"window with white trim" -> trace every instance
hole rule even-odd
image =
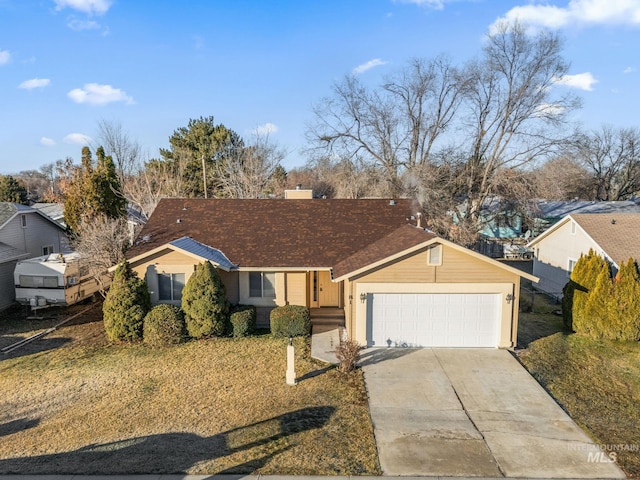
[[[442,244],[437,244],[428,249],[428,265],[437,266],[442,264]]]
[[[249,296],[256,298],[276,298],[275,285],[275,272],[249,272]]]
[[[574,269],[577,262],[575,259],[569,259],[568,262],[568,267],[567,276],[570,276]]]
[[[47,256],[54,253],[54,249],[53,245],[48,245],[42,247],[43,256]]]
[[[158,284],[159,301],[179,301],[182,297],[182,293],[185,283],[185,273],[161,273],[157,274]]]

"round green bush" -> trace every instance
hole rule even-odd
[[[183,313],[177,306],[166,304],[154,306],[144,319],[143,330],[143,341],[151,346],[158,347],[168,346],[177,344],[183,341],[185,337],[185,323]]]
[[[249,305],[238,305],[232,309],[230,316],[230,321],[233,337],[242,337],[250,335],[255,331],[257,314],[255,306]]]
[[[270,327],[273,337],[309,336],[311,332],[310,310],[305,306],[291,305],[286,305],[274,308],[270,314]]]
[[[226,289],[215,268],[208,261],[197,265],[195,270],[187,282],[182,293],[182,309],[185,315],[186,326],[189,336],[196,339],[224,335],[227,331],[229,303],[226,297]]]
[[[126,261],[118,266],[103,305],[103,319],[107,336],[112,341],[137,341],[142,338],[143,328],[143,320],[150,307],[150,298],[146,282],[138,278]]]

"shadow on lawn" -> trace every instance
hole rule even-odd
[[[35,427],[40,423],[38,419],[33,419],[23,418],[20,419],[1,424],[0,425],[0,437],[5,436]]]
[[[59,337],[55,338],[39,338],[20,347],[10,352],[6,353],[4,352],[0,353],[0,361],[41,352],[57,349],[71,342],[72,338]],[[24,339],[20,337],[2,337],[0,346],[3,348],[11,345]]]
[[[48,455],[13,458],[0,460],[0,473],[41,474],[125,474],[152,473],[183,473],[198,463],[214,461],[219,458],[243,451],[256,449],[250,458],[242,463],[225,469],[222,473],[233,474],[250,473],[263,466],[276,455],[289,449],[290,445],[283,439],[301,432],[323,427],[333,415],[335,408],[330,406],[305,408],[208,437],[203,437],[190,433],[169,433],[132,438],[115,442],[89,445],[74,451]]]

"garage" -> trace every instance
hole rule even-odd
[[[501,314],[501,295],[497,293],[369,293],[367,297],[367,346],[398,347],[478,347],[494,348],[498,346]]]

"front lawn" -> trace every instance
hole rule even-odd
[[[51,349],[31,347],[32,353],[0,358],[0,473],[65,473],[69,474],[168,473],[212,474],[227,473],[360,475],[380,473],[361,371],[346,376],[309,358],[309,340],[296,339],[296,373],[303,380],[296,386],[285,385],[286,340],[262,336],[239,339],[224,338],[190,342],[158,351],[142,345],[111,345],[106,342],[101,321],[62,327],[47,340],[66,339]]]
[[[574,334],[558,333],[535,341],[530,344],[528,350],[520,353],[519,357],[528,370],[553,396],[575,421],[600,445],[604,446],[606,453],[615,452],[618,464],[631,476],[640,476],[640,390],[640,345],[637,341],[628,343],[599,341]]]

